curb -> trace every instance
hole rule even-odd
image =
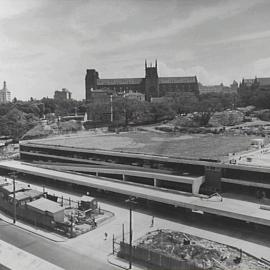
[[[15,224],[12,222],[8,220],[4,216],[4,219],[2,214],[0,214],[0,220],[2,220],[2,221],[11,225],[13,225],[21,229],[34,234],[44,238],[51,241],[56,242],[66,242],[68,239],[63,238],[63,240],[57,240],[52,237],[47,236],[39,233],[35,231],[30,229],[31,228],[26,228],[20,224],[16,223]],[[28,226],[27,224],[26,226]]]
[[[111,253],[107,255],[107,262],[114,266],[118,267],[125,270],[129,270],[129,263],[128,261],[119,259],[117,256],[112,253]],[[138,264],[133,262],[132,269],[139,270],[144,270],[149,269],[142,265],[138,265]],[[120,264],[121,262],[122,264],[121,266]],[[123,265],[127,265],[126,267]],[[119,264],[117,264],[118,261]]]
[[[111,258],[112,258],[117,261],[118,260],[114,258],[114,254],[112,253],[111,253],[107,255],[107,262],[112,265],[118,267],[122,269],[127,270],[130,268],[126,267],[125,267],[114,262],[113,262]]]

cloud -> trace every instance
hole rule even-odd
[[[217,40],[212,42],[208,42],[205,44],[203,45],[210,45],[208,44],[214,45],[225,44],[239,42],[245,41],[249,41],[261,39],[270,38],[270,30],[265,30],[267,31],[255,32],[246,34],[232,37],[225,39]]]
[[[247,10],[258,11],[257,4],[262,1],[230,0],[219,1],[207,0],[201,1],[183,0],[153,1],[113,0],[77,0],[73,1],[59,0],[0,0],[0,29],[1,43],[0,50],[1,72],[0,81],[6,79],[10,89],[18,98],[53,96],[53,91],[58,88],[67,87],[73,92],[73,97],[80,98],[84,97],[84,77],[86,68],[95,68],[100,72],[102,77],[139,77],[144,76],[144,59],[153,60],[158,59],[160,76],[182,76],[197,75],[199,80],[206,84],[213,83],[221,83],[228,74],[224,68],[232,69],[233,64],[226,59],[233,58],[237,54],[247,57],[241,48],[229,55],[224,51],[211,46],[202,48],[201,43],[207,34],[210,38],[217,39],[212,31],[215,25],[222,27],[225,34],[231,34],[231,28],[235,22],[233,16],[237,18],[244,16]],[[256,48],[252,60],[262,58],[261,50]],[[258,12],[256,19],[259,25],[266,27]],[[266,30],[260,37],[269,35]],[[244,62],[239,58],[239,67]],[[242,39],[252,38],[244,35]],[[225,22],[232,22],[229,26]],[[253,28],[257,27],[256,23]]]
[[[182,68],[169,66],[168,64],[163,62],[159,62],[158,64],[159,74],[160,77],[173,76],[197,76],[198,81],[206,85],[211,84],[219,84],[224,81],[224,77],[217,73],[212,72],[208,72],[206,68],[203,66],[197,65],[191,66],[187,68]]]
[[[0,0],[0,20],[2,19],[9,18],[13,17],[29,10],[34,9],[42,5],[43,4],[42,1],[34,0],[11,0],[13,1],[7,0]]]
[[[218,4],[214,6],[207,7],[195,8],[193,11],[182,18],[173,18],[172,21],[168,20],[169,24],[164,26],[164,27],[149,31],[141,31],[138,33],[133,34],[127,33],[122,35],[121,40],[124,43],[128,43],[144,41],[151,39],[159,39],[178,34],[183,31],[186,31],[192,28],[200,25],[206,22],[214,19],[218,19],[218,20],[235,16],[236,15],[245,11],[261,1],[253,1],[237,0],[239,1],[234,1],[218,2]]]
[[[270,77],[270,57],[266,58],[260,59],[254,62],[253,67],[254,76],[263,77]]]

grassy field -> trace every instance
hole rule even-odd
[[[229,135],[199,134],[186,135],[180,134],[162,134],[150,132],[133,132],[118,134],[106,134],[94,135],[86,132],[68,137],[56,137],[44,140],[37,140],[40,142],[47,144],[61,145],[77,147],[112,150],[118,150],[130,152],[145,153],[149,153],[161,155],[180,157],[209,158],[214,158],[219,159],[224,157],[231,153],[247,150],[250,144],[251,140],[255,136],[247,136],[239,135],[235,136]]]

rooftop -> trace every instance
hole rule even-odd
[[[43,198],[41,198],[34,201],[28,203],[27,205],[40,210],[44,212],[56,213],[64,210],[64,207],[62,207],[57,203],[50,200]]]
[[[115,79],[98,79],[97,81],[97,85],[117,85],[136,84],[134,85],[139,84],[142,82],[142,78],[117,78]]]
[[[270,86],[270,77],[266,77],[264,78],[257,78],[258,83],[259,81],[260,86]]]
[[[10,183],[10,182],[7,178],[3,177],[0,177],[0,187],[2,187],[6,185],[9,185]]]
[[[82,197],[81,195],[81,199],[80,197],[81,201],[87,202],[90,202],[96,199],[97,198],[93,197],[87,195],[83,195]]]
[[[42,196],[43,193],[36,190],[26,190],[28,191],[17,192],[16,195],[16,200],[18,201],[22,201],[27,199],[34,198]],[[8,196],[13,198],[13,194],[11,194]]]
[[[25,184],[20,183],[16,182],[15,183],[15,192],[21,191],[24,190],[28,190],[31,188],[29,187]],[[1,190],[2,189],[8,192],[9,193],[13,193],[13,188],[14,188],[12,183],[9,183],[6,185],[1,186]]]
[[[159,82],[160,84],[171,83],[196,83],[197,81],[197,80],[196,76],[191,76],[187,77],[161,77],[159,78]]]

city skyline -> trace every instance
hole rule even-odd
[[[265,0],[215,1],[125,1],[121,0],[109,1],[92,1],[80,0],[76,1],[26,0],[14,1],[0,0],[0,32],[2,39],[0,50],[0,81],[7,81],[13,97],[20,99],[51,97],[56,89],[68,88],[76,99],[84,99],[84,77],[86,68],[97,68],[103,78],[132,77],[144,77],[143,67],[145,59],[154,62],[157,57],[159,65],[158,70],[160,76],[197,76],[199,81],[204,84],[230,84],[234,80],[239,81],[243,78],[265,77],[270,76],[270,33],[269,29],[270,23],[269,16],[270,2]]]

